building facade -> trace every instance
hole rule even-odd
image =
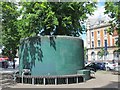
[[[107,34],[107,30],[110,26],[110,24],[102,21],[99,21],[99,23],[95,23],[94,25],[90,25],[90,24],[88,21],[87,28],[87,37],[86,39],[87,43],[86,47],[87,45],[87,53],[88,61],[110,61],[114,60],[118,61],[120,58],[120,54],[117,52],[118,48],[116,46],[116,42],[118,39],[118,35],[116,31],[114,31],[114,32],[111,36],[108,32]]]

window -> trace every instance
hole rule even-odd
[[[97,32],[97,37],[100,38],[100,31]]]
[[[92,34],[91,32],[93,38],[94,34],[92,31]]]
[[[98,47],[100,47],[100,40],[98,40]]]
[[[98,31],[98,35],[100,35],[100,31]]]
[[[92,52],[91,54],[91,58],[94,62],[95,60],[95,52]]]
[[[97,54],[97,59],[100,60],[102,59],[102,56],[100,50]]]
[[[115,38],[114,43],[116,46],[118,39],[118,38]]]
[[[94,41],[92,41],[92,48],[94,48]]]
[[[107,50],[107,45],[108,47],[107,40],[104,40],[104,46],[105,48],[103,49]]]
[[[107,40],[104,40],[104,44],[107,44]]]
[[[114,60],[119,60],[119,52],[117,52],[116,49],[113,53],[114,57],[113,56]]]
[[[104,33],[104,35],[107,35],[107,30],[105,28]]]

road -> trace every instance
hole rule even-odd
[[[118,79],[120,76],[120,75],[115,75],[113,74],[109,71],[97,71],[95,75],[95,78],[93,78],[85,82],[84,82],[77,84],[70,84],[56,85],[38,85],[24,84],[17,84],[13,86],[10,86],[10,88],[118,88]],[[120,83],[119,81],[119,85],[120,87]]]

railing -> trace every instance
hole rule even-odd
[[[41,84],[42,85],[53,84],[57,85],[58,84],[64,84],[79,83],[85,81],[84,76],[84,74],[76,74],[74,75],[67,75],[53,76],[37,76],[25,75],[21,76],[23,75],[16,75],[16,81],[17,83],[30,84]]]

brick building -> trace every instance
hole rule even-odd
[[[87,51],[88,61],[109,61],[116,60],[116,61],[120,59],[120,55],[119,54],[116,50],[118,49],[116,46],[116,42],[118,39],[118,35],[116,31],[114,31],[114,32],[111,36],[108,32],[107,34],[107,30],[110,26],[110,24],[103,19],[98,19],[100,20],[96,19],[97,20],[93,19],[94,23],[94,24],[90,22],[92,21],[88,20],[87,27],[87,39],[86,37],[87,41],[86,39],[87,45],[86,44],[87,48]],[[106,49],[104,48],[107,47],[106,54],[105,54],[102,56],[100,56],[101,50],[101,48]],[[106,46],[105,45],[106,42]]]

